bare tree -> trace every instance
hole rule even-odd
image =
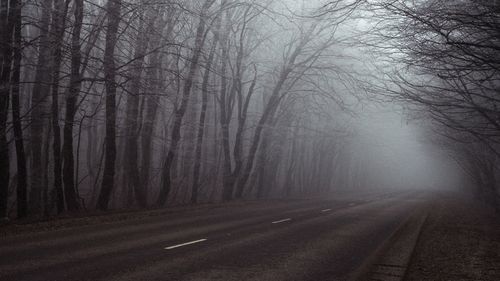
[[[215,27],[214,36],[212,44],[206,63],[205,68],[205,72],[203,78],[201,89],[202,95],[202,103],[200,111],[196,143],[196,147],[193,171],[193,180],[191,194],[191,203],[196,203],[198,199],[198,195],[200,183],[200,178],[201,160],[205,128],[205,124],[207,109],[209,98],[209,83],[210,75],[212,71],[212,66],[214,59],[215,55],[215,51],[219,42],[220,22],[220,14],[217,19],[217,23]]]
[[[156,2],[134,0],[84,1],[47,0],[26,3],[20,11],[15,10],[17,1],[9,0],[7,9],[2,9],[2,45],[2,89],[0,119],[2,180],[1,215],[5,217],[16,193],[19,218],[28,215],[49,216],[67,211],[71,213],[96,207],[101,210],[112,208],[146,207],[156,195],[156,205],[163,206],[170,202],[180,203],[225,200],[240,198],[279,196],[312,191],[307,185],[329,185],[332,180],[326,169],[333,143],[319,128],[333,118],[321,116],[320,109],[331,110],[331,106],[318,99],[331,99],[329,81],[338,77],[331,67],[337,27],[347,17],[335,9],[329,12],[343,15],[332,23],[327,15],[314,13],[305,15],[284,8],[283,1],[223,1],[208,0],[198,3],[180,0]],[[24,22],[10,21],[15,15]],[[267,167],[277,168],[273,174]]]
[[[42,208],[42,194],[45,193],[47,186],[44,180],[45,176],[48,172],[46,165],[44,165],[44,147],[46,144],[46,139],[49,135],[46,119],[48,112],[47,104],[50,91],[50,75],[52,67],[51,58],[50,29],[50,23],[52,0],[46,0],[41,2],[41,10],[42,10],[39,27],[38,52],[38,59],[35,74],[35,80],[32,91],[31,102],[33,108],[31,111],[31,122],[30,131],[31,143],[30,147],[31,151],[31,160],[30,173],[31,184],[29,200],[31,209],[34,214],[38,214]]]
[[[171,187],[171,171],[174,158],[177,152],[180,138],[180,132],[184,115],[186,111],[190,96],[194,77],[198,67],[198,63],[204,43],[204,36],[207,18],[207,13],[210,7],[214,4],[215,0],[206,0],[201,8],[198,26],[196,32],[195,42],[188,74],[184,83],[183,92],[180,103],[175,113],[173,126],[171,136],[171,141],[163,167],[162,176],[162,183],[159,196],[157,202],[158,205],[162,206],[166,203]]]
[[[61,138],[59,122],[59,91],[60,69],[62,61],[62,46],[66,22],[66,18],[69,2],[60,0],[54,0],[54,10],[52,18],[52,28],[54,29],[52,33],[52,44],[53,60],[51,93],[52,99],[51,117],[52,119],[53,143],[54,175],[54,186],[57,198],[57,212],[61,214],[64,210],[64,199],[62,181],[62,170],[61,147]]]
[[[12,107],[12,116],[16,151],[17,169],[18,176],[16,197],[17,195],[17,216],[20,218],[26,217],[28,213],[27,182],[28,177],[27,173],[26,160],[20,110],[20,92],[22,49],[22,36],[21,32],[22,26],[22,19],[21,15],[22,7],[21,1],[11,1],[12,13],[12,18],[15,19],[13,39],[13,62],[11,90],[12,98],[11,97]]]
[[[104,54],[104,69],[106,93],[106,121],[105,154],[105,164],[101,189],[98,201],[98,208],[102,210],[107,210],[110,199],[111,193],[114,187],[116,148],[116,93],[117,89],[116,80],[115,49],[117,41],[118,31],[120,20],[121,0],[108,0],[107,7],[108,22],[106,34],[106,42]]]
[[[64,128],[63,135],[63,170],[64,192],[67,207],[69,211],[75,211],[79,209],[79,204],[76,195],[75,188],[74,157],[73,138],[74,118],[76,110],[76,105],[81,86],[81,76],[80,72],[81,64],[81,46],[80,39],[82,30],[84,5],[82,0],[75,0],[73,29],[71,35],[71,72],[69,89],[66,98],[66,107]]]
[[[15,14],[12,9],[9,8],[9,1],[0,1],[0,34],[2,41],[0,44],[0,71],[0,154],[0,216],[2,219],[7,216],[8,202],[10,167],[9,150],[7,136],[7,124],[9,104],[10,81],[12,61],[12,52],[13,36],[15,24]]]

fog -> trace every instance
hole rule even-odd
[[[479,0],[0,0],[0,280],[197,280],[212,281],[274,280],[500,280],[500,1]]]
[[[430,1],[407,4],[402,1],[331,1],[256,0],[152,1],[145,0],[71,1],[54,0],[51,4],[28,1],[25,5],[8,8],[10,29],[4,32],[8,40],[2,52],[2,88],[0,134],[1,217],[47,216],[89,210],[127,209],[252,199],[291,198],[348,191],[393,189],[406,190],[466,190],[487,197],[497,193],[498,121],[498,41],[490,40],[496,31],[485,28],[494,24],[462,26],[462,18],[482,12],[491,16],[485,22],[497,21],[494,5],[484,4],[471,5],[465,14],[455,5]],[[428,19],[450,33],[437,31]]]
[[[351,148],[351,152],[363,168],[368,184],[376,188],[415,189],[429,189],[433,190],[462,188],[461,182],[463,173],[453,160],[430,140],[429,131],[425,123],[418,120],[410,120],[395,106],[373,106],[369,105],[359,112],[359,116],[355,120],[356,134]]]

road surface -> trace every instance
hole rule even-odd
[[[238,204],[215,208],[200,208],[176,214],[170,214],[126,221],[0,238],[0,280],[149,280],[327,280],[347,280],[396,228],[420,206],[423,199],[415,199],[415,194],[400,192],[366,196],[361,199],[317,199],[255,202]]]

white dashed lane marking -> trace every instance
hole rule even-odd
[[[164,248],[165,250],[169,250],[184,246],[190,245],[206,241],[208,239],[200,239],[198,240],[192,241],[180,244],[169,246]]]
[[[273,221],[272,224],[276,224],[285,222],[293,220],[291,218],[287,218],[285,219],[280,220],[276,221]]]
[[[200,240],[196,240],[183,243],[170,246],[163,248],[166,250],[170,250],[181,247],[190,245],[207,241],[207,239],[198,239]],[[292,218],[285,218],[287,219],[276,220],[278,221],[273,221],[272,224],[277,224],[292,221]],[[321,210],[322,213],[324,213],[332,211],[332,209],[329,208]],[[349,206],[351,206],[355,205],[355,203],[350,203]]]

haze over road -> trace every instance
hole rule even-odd
[[[403,192],[393,192],[368,195],[356,200],[348,197],[333,199],[310,199],[241,203],[217,207],[204,207],[182,212],[133,220],[2,238],[0,242],[0,280],[257,280],[346,280],[394,231],[398,226],[416,210],[424,205],[427,196]]]

